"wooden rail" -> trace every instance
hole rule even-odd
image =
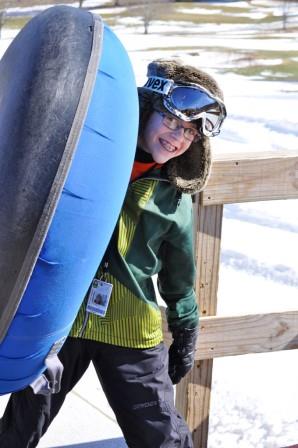
[[[298,198],[298,155],[284,152],[279,154],[268,152],[258,153],[227,154],[215,159],[213,164],[212,173],[206,188],[200,196],[200,203],[205,206],[210,205],[242,202]]]
[[[204,317],[200,318],[200,337],[196,349],[195,360],[212,359],[218,357],[239,355],[253,353],[260,353],[294,349],[298,349],[298,311],[288,311],[279,313],[255,314],[239,316],[223,317]],[[165,344],[170,345],[172,338],[170,333],[165,328]]]
[[[223,204],[265,200],[298,198],[298,151],[294,153],[247,153],[219,156],[214,160],[212,173],[205,191],[198,196],[194,205],[196,222],[195,227],[196,260],[197,266],[196,288],[201,315],[200,326],[200,334],[195,359],[195,365],[189,375],[181,381],[176,390],[176,406],[185,417],[193,434],[194,448],[207,448],[213,361],[214,357],[276,351],[298,348],[298,311],[239,316],[227,317],[216,317],[218,278],[220,259],[220,250]],[[166,341],[170,342],[170,336],[166,333]]]

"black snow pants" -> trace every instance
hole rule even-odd
[[[130,349],[83,339],[69,337],[59,353],[59,357],[64,367],[60,392],[49,396],[35,395],[30,387],[11,395],[4,414],[0,422],[0,448],[31,448],[36,447],[41,437],[46,431],[54,418],[58,413],[67,395],[81,378],[91,362],[93,363],[105,394],[120,426],[127,444],[129,448],[193,448],[192,438],[185,422],[175,408],[173,399],[174,395],[171,381],[168,375],[168,352],[163,343],[153,348],[147,349]]]

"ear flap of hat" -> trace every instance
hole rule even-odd
[[[192,143],[189,149],[185,153],[178,157],[170,160],[165,164],[165,169],[170,181],[180,190],[185,193],[194,194],[203,190],[206,185],[210,174],[212,161],[211,156],[211,151],[208,137],[203,136],[198,142]]]

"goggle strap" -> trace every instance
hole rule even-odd
[[[149,77],[143,88],[163,95],[167,95],[169,92],[175,81],[155,76],[150,76],[152,77]]]

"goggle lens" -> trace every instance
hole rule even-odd
[[[204,119],[205,123],[205,126],[208,132],[212,132],[221,122],[219,122],[220,111],[217,109],[214,109],[206,111]]]
[[[202,120],[202,133],[207,136],[214,136],[218,134],[222,123],[226,115],[224,105],[220,105],[219,100],[211,96],[202,89],[198,87],[182,86],[175,86],[171,91],[164,99],[164,105],[170,112],[176,115],[181,119],[188,121],[195,120],[201,118]]]
[[[201,112],[203,108],[208,108],[212,105],[216,104],[215,100],[207,95],[206,93],[196,88],[179,86],[173,89],[170,96],[171,97],[171,101],[175,108],[176,108],[182,112],[188,112],[188,111],[192,114],[197,114]]]

